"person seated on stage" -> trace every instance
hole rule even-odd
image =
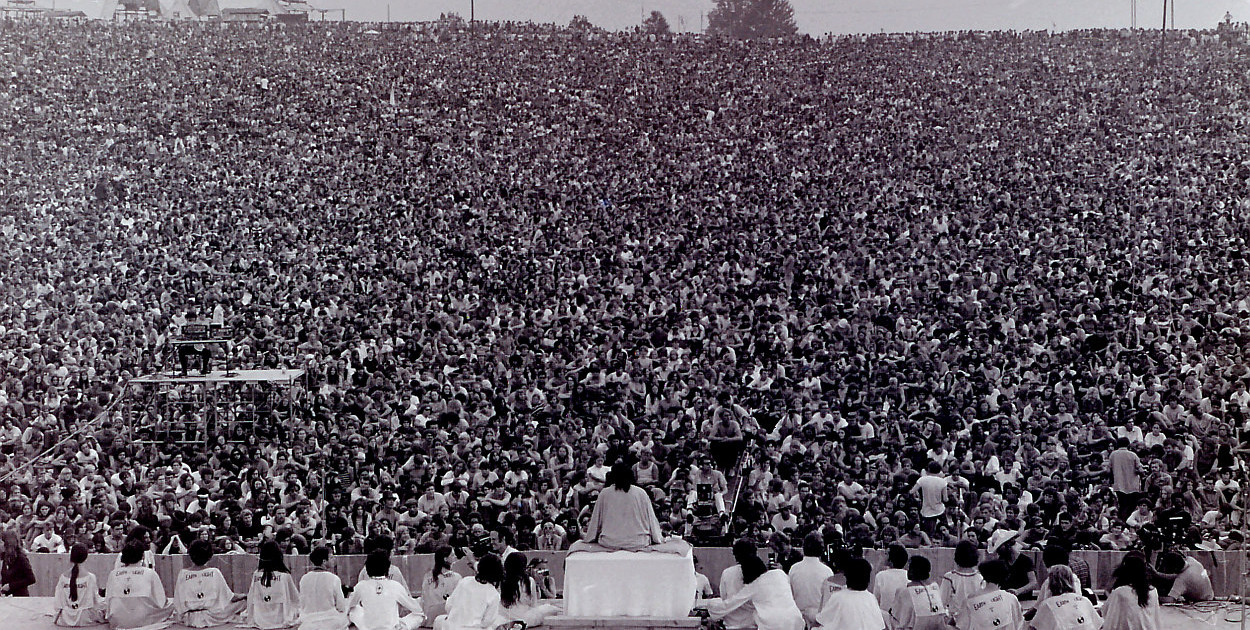
[[[143,565],[145,547],[141,541],[131,539],[122,550],[120,558],[121,566],[110,573],[105,589],[106,619],[112,628],[123,629],[136,628],[166,622],[172,613],[162,581],[154,569]]]
[[[721,619],[749,603],[753,607],[755,627],[759,630],[803,630],[806,624],[803,615],[794,599],[788,576],[780,569],[769,569],[759,555],[750,555],[738,559],[741,567],[744,585],[741,590],[729,597],[707,600],[707,610],[712,619]]]
[[[1060,564],[1049,568],[1047,580],[1050,596],[1039,600],[1035,614],[1029,626],[1035,630],[1079,630],[1083,628],[1097,628],[1102,626],[1102,618],[1089,600],[1079,593],[1079,583],[1070,567],[1066,565]],[[1001,622],[995,629],[1002,626]]]
[[[460,574],[452,570],[452,562],[451,558],[454,551],[451,546],[441,546],[434,552],[434,565],[430,574],[425,577],[422,583],[420,599],[425,617],[424,626],[429,627],[437,617],[446,612],[445,602],[462,578]]]
[[[245,597],[234,593],[228,585],[220,569],[206,566],[214,555],[212,545],[208,540],[198,539],[189,546],[188,555],[193,567],[180,570],[176,580],[173,605],[176,620],[186,626],[200,628],[229,624],[236,620],[246,607]]]
[[[260,546],[258,568],[254,573],[248,595],[247,616],[250,624],[263,630],[271,630],[293,626],[298,619],[300,602],[299,594],[294,580],[285,564],[280,546],[275,541],[267,541]]]
[[[649,546],[666,542],[659,521],[655,514],[649,492],[634,484],[634,473],[630,466],[622,462],[613,466],[608,476],[608,485],[601,491],[593,509],[589,523],[586,528],[584,539],[586,543],[594,543],[611,550],[637,551]]]
[[[388,577],[392,565],[387,549],[378,548],[369,553],[365,566],[368,577],[357,584],[348,602],[349,618],[357,630],[414,630],[419,627],[424,618],[420,602],[413,599],[406,588],[396,581]],[[398,612],[399,605],[405,608],[411,613],[401,618]]]
[[[89,554],[88,548],[82,544],[75,544],[70,551],[71,570],[59,577],[54,597],[55,605],[54,624],[58,626],[71,627],[89,626],[104,623],[104,611],[98,596],[97,578],[92,572],[82,570],[82,564],[87,558]]]
[[[931,582],[931,563],[926,557],[917,555],[910,558],[908,568],[908,584],[896,594],[894,600],[887,610],[890,617],[891,627],[897,630],[941,630],[947,626],[947,609],[941,598],[939,585]]]
[[[388,557],[393,551],[394,544],[393,539],[389,536],[383,535],[375,538],[366,539],[365,550],[365,555],[369,555],[375,550],[381,549],[387,553]],[[405,577],[401,569],[391,563],[387,577],[399,583],[406,592],[410,590]],[[367,567],[362,567],[357,577],[357,582],[367,579]]]
[[[541,626],[548,617],[559,612],[559,608],[550,604],[540,604],[539,588],[535,579],[531,576],[529,559],[520,551],[511,553],[504,561],[504,577],[500,588],[502,609],[502,613],[505,618],[512,621],[523,621],[527,627]]]
[[[474,577],[460,580],[446,602],[447,614],[437,617],[433,625],[434,630],[492,630],[507,621],[502,617],[501,605],[501,596],[498,587],[503,578],[502,564],[498,556],[488,553],[478,560]]]
[[[300,579],[299,590],[301,597],[300,620],[300,630],[346,630],[349,624],[347,602],[340,578],[325,567],[330,555],[330,549],[322,544],[311,551],[309,558],[312,568]]]
[[[1202,602],[1214,600],[1213,586],[1208,571],[1198,560],[1176,551],[1169,551],[1162,557],[1161,570],[1157,572],[1157,578],[1167,589],[1168,595],[1160,597],[1160,603],[1189,602]]]
[[[819,611],[815,616],[813,628],[833,630],[884,630],[885,622],[883,613],[874,595],[868,591],[872,568],[871,564],[863,558],[853,558],[847,562],[844,570],[847,589],[827,590]]]

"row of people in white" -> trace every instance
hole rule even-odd
[[[953,626],[961,630],[1086,630],[1157,630],[1157,595],[1136,575],[1147,575],[1143,562],[1139,568],[1131,557],[1117,573],[1117,586],[1104,609],[1106,621],[1081,593],[1080,584],[1069,566],[1060,564],[1050,568],[1031,622],[1027,626],[1021,604],[1013,592],[1002,589],[1009,576],[1008,566],[999,559],[976,565],[975,555],[970,567],[946,576],[939,582],[930,581],[931,563],[920,555],[878,573],[873,583],[871,565],[860,557],[844,561],[845,586],[838,583],[831,569],[819,562],[819,541],[805,541],[805,560],[792,566],[789,576],[777,569],[769,570],[750,541],[740,541],[733,547],[737,563],[722,574],[722,598],[707,601],[709,616],[723,621],[727,629],[790,630],[949,630]],[[806,588],[814,583],[822,585],[817,589]],[[868,590],[872,582],[875,594]]]
[[[298,626],[302,630],[346,630],[351,623],[359,630],[415,630],[428,620],[441,630],[492,630],[519,620],[536,627],[560,609],[539,601],[539,588],[526,573],[527,559],[518,552],[508,556],[507,571],[497,556],[487,555],[478,562],[476,577],[466,580],[450,569],[450,549],[439,550],[432,579],[426,579],[422,598],[413,598],[384,550],[371,553],[350,598],[345,597],[341,579],[325,567],[330,552],[322,546],[309,555],[313,568],[300,579],[298,589],[277,546],[263,545],[247,596],[235,595],[219,569],[206,566],[214,555],[209,545],[193,544],[188,554],[194,567],[180,571],[172,600],[167,599],[161,578],[144,558],[140,544],[129,546],[110,575],[105,589],[100,592],[95,575],[81,568],[88,555],[86,548],[77,545],[71,553],[72,569],[59,579],[55,597],[55,623],[60,626],[77,627],[106,623],[116,629],[158,628],[173,622],[202,629],[246,620],[248,625],[265,630]],[[409,612],[401,618],[400,607]]]

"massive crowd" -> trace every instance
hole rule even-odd
[[[1215,37],[1169,42],[1155,64],[1159,39],[1108,32],[737,42],[619,36],[467,37],[438,43],[346,25],[291,28],[5,23],[0,28],[0,159],[6,184],[0,192],[1,521],[29,551],[57,551],[79,541],[98,551],[118,551],[139,524],[151,532],[155,551],[177,551],[204,537],[221,552],[257,550],[266,539],[299,553],[322,541],[347,554],[386,540],[401,554],[491,539],[523,549],[560,549],[577,539],[613,462],[629,461],[668,530],[691,537],[730,530],[787,550],[812,529],[848,546],[1001,544],[1009,535],[1037,547],[1059,538],[1075,549],[1238,544],[1242,512],[1237,437],[1250,409],[1245,355],[1250,307],[1246,246],[1247,182],[1244,47]],[[306,390],[290,413],[274,413],[251,434],[191,446],[140,441],[115,405],[131,377],[174,369],[167,344],[182,319],[215,316],[227,325],[234,365],[307,369]]]

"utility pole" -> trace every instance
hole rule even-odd
[[[1134,31],[1137,27],[1137,0],[1131,0],[1131,26]]]
[[[473,23],[475,20],[475,0],[470,0],[470,23]]]

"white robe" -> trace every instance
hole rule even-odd
[[[472,578],[461,579],[446,601],[447,614],[437,618],[434,625],[434,630],[492,630],[498,625],[507,621],[502,615],[499,591],[493,585],[483,584]]]
[[[1150,588],[1147,607],[1140,607],[1136,593],[1130,586],[1122,586],[1114,589],[1109,595],[1102,608],[1104,630],[1159,630],[1159,604],[1157,590]]]
[[[824,582],[833,575],[833,570],[817,558],[805,557],[790,568],[789,577],[792,592],[796,603],[802,612],[806,621],[811,624],[821,609],[821,605],[825,595]]]
[[[436,585],[432,575],[427,575],[422,583],[420,600],[422,604],[425,618],[423,622],[424,626],[429,627],[437,617],[446,613],[446,607],[445,602],[462,578],[461,574],[448,570],[440,575]]]
[[[830,630],[884,630],[885,626],[884,616],[873,594],[866,591],[859,591],[848,589],[840,589],[828,595],[815,619],[814,627]]]
[[[734,596],[724,599],[719,598],[708,601],[708,610],[712,618],[718,619],[750,602],[754,608],[755,627],[759,630],[803,630],[806,625],[802,614],[794,600],[787,575],[778,568],[766,572],[750,584],[746,584]]]
[[[392,563],[388,573],[388,578],[397,582],[407,591],[411,590],[402,571]],[[363,567],[358,574],[357,579],[357,584],[369,578],[364,568]]]
[[[248,623],[253,627],[269,630],[294,626],[298,619],[300,602],[299,594],[293,577],[288,573],[274,572],[269,587],[263,584],[261,571],[254,572],[247,599],[247,611]]]
[[[423,616],[421,604],[412,598],[405,587],[395,580],[388,578],[367,578],[357,584],[348,603],[349,618],[358,630],[413,630],[420,626]],[[398,612],[399,605],[409,610],[411,614],[401,618]]]
[[[77,600],[70,602],[70,577],[68,572],[59,577],[54,597],[55,606],[54,625],[72,627],[95,625],[105,622],[103,604],[98,595],[98,587],[96,575],[80,567],[80,573],[77,579]]]
[[[1036,614],[1031,622],[1032,627],[1038,630],[1097,630],[1102,627],[1104,621],[1088,599],[1078,593],[1066,593],[1066,594],[1050,597],[1042,601],[1036,608]]]
[[[167,624],[171,611],[163,584],[155,570],[138,565],[121,567],[112,571],[106,584],[106,618],[113,628],[130,629],[134,628],[159,627]]]
[[[228,585],[220,570],[216,568],[205,568],[201,569],[184,569],[179,572],[176,580],[173,605],[177,620],[188,627],[201,628],[223,625],[235,622],[246,606],[244,601],[232,601],[235,595]]]
[[[722,620],[726,630],[741,630],[754,627],[755,620],[753,605],[748,601],[737,609],[726,614]],[[724,570],[721,575],[720,583],[721,599],[728,599],[737,594],[744,586],[740,565],[734,564]]]
[[[347,616],[347,599],[343,593],[341,579],[335,574],[328,571],[317,570],[306,573],[299,582],[300,602],[300,630],[346,630],[349,623]]]

